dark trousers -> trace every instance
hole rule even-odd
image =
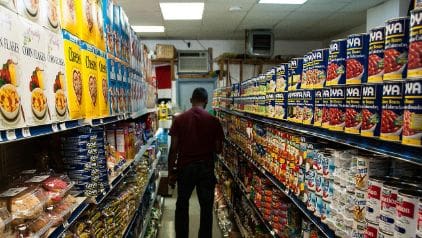
[[[213,207],[214,197],[214,192],[216,181],[214,173],[214,166],[213,161],[203,161],[190,164],[178,171],[177,180],[177,189],[178,193],[176,205],[175,219],[176,233],[176,238],[188,238],[189,228],[189,200],[194,189],[196,187],[200,208],[200,226],[198,236],[200,238],[212,238]]]

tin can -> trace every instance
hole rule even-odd
[[[322,122],[323,100],[323,89],[315,89],[315,101],[314,114],[313,116],[314,120],[313,125],[317,127],[321,127],[322,126]]]
[[[267,113],[266,116],[270,118],[275,118],[275,102],[274,97],[275,93],[267,93],[266,98],[266,104],[267,110],[266,108]]]
[[[385,233],[383,232],[379,229],[378,234],[378,238],[394,238],[394,235]]]
[[[330,206],[331,204],[325,201],[323,203],[325,213],[321,215],[321,221],[326,224],[328,224],[328,222],[331,218],[332,214],[331,216],[331,206]]]
[[[368,62],[369,40],[369,36],[366,32],[361,34],[357,34],[349,35],[347,39],[347,50],[346,73],[346,84],[359,84],[367,82],[368,70]]]
[[[265,73],[266,83],[266,93],[274,93],[276,90],[276,72],[277,68],[273,67]]]
[[[342,131],[344,130],[345,122],[345,113],[346,97],[345,86],[332,86],[330,89],[330,99],[329,114],[330,116],[329,129],[335,131]]]
[[[347,39],[338,39],[331,41],[329,51],[329,60],[327,70],[327,81],[326,85],[328,86],[345,84],[346,76],[345,71],[346,73],[346,57]]]
[[[422,78],[417,80],[406,81],[404,85],[404,103],[403,122],[402,143],[404,144],[421,147],[422,145],[422,120],[419,119],[422,117]]]
[[[394,237],[399,238],[415,237],[416,233],[418,216],[418,209],[419,201],[422,197],[422,190],[417,190],[408,189],[404,190],[399,190],[398,192],[395,223]]]
[[[407,74],[408,49],[409,33],[409,17],[401,17],[386,21],[385,34],[384,66],[384,80],[398,80],[405,79]]]
[[[329,112],[330,104],[330,88],[327,88],[323,89],[322,110],[322,118],[321,127],[324,128],[329,129],[330,125],[330,110]]]
[[[292,74],[289,74],[290,82],[291,80],[291,85],[288,89],[289,91],[292,90],[300,89],[301,87],[302,76],[304,60],[303,58],[292,58],[289,63],[289,72]]]
[[[315,209],[316,207],[314,214],[315,216],[321,218],[323,216],[325,216],[325,210],[324,201],[322,200],[322,196],[316,195],[316,205]]]
[[[366,227],[366,223],[365,222],[361,222],[354,220],[353,222],[353,226],[352,237],[355,238],[364,238],[365,234]]]
[[[323,191],[323,200],[327,202],[331,202],[332,200],[334,187],[334,183],[332,179],[324,178]]]
[[[315,194],[318,196],[322,196],[323,194],[323,189],[324,179],[322,175],[317,173],[315,176]]]
[[[347,85],[345,91],[346,89],[345,122],[345,126],[344,130],[346,133],[355,134],[360,134],[360,128],[362,124],[361,109],[362,92],[362,88],[361,85]]]
[[[383,157],[378,157],[371,155],[360,155],[356,156],[357,160],[357,172],[355,178],[355,185],[357,189],[364,190],[368,189],[368,178],[375,176],[384,176],[390,171],[388,171],[390,164],[388,159]]]
[[[317,201],[317,197],[315,193],[313,191],[309,191],[308,195],[309,195],[307,206],[307,209],[312,212],[315,212],[316,208]]]
[[[409,51],[408,60],[408,64],[407,79],[416,79],[422,77],[422,61],[421,57],[422,43],[422,35],[420,31],[422,27],[422,9],[416,9],[411,12],[410,22]]]
[[[313,65],[312,52],[307,52],[303,57],[303,66],[301,82],[300,88],[303,89],[308,89],[312,87],[311,82],[312,84],[312,81],[311,76],[312,78],[311,72]]]
[[[361,116],[362,114],[361,136],[370,137],[377,137],[380,135],[381,121],[380,119],[381,115],[382,98],[383,90],[383,84],[362,84],[362,103],[361,108],[362,106]]]
[[[289,91],[288,94],[288,98],[287,111],[288,115],[287,116],[287,120],[290,121],[298,123],[302,123],[303,105],[303,90],[298,90],[296,91]]]
[[[391,141],[401,141],[403,118],[403,95],[404,97],[403,83],[401,80],[396,82],[384,82],[383,88],[382,105],[381,125],[381,129],[380,138],[384,140]]]
[[[354,220],[360,222],[364,222],[365,220],[366,206],[367,198],[366,193],[365,191],[355,190],[355,197],[354,216]]]
[[[276,69],[276,89],[275,87],[276,92],[287,92],[288,88],[288,80],[289,76],[288,71],[289,73],[288,67],[289,67],[287,63],[286,63],[279,65]]]
[[[313,168],[316,172],[317,173],[322,175],[323,173],[323,166],[324,156],[322,151],[320,151],[316,153],[315,163],[314,164]]]
[[[313,125],[314,121],[314,117],[315,99],[315,94],[314,90],[310,89],[311,90],[303,90],[303,100],[302,119],[302,123],[306,125]]]
[[[275,118],[278,119],[286,119],[287,117],[287,112],[286,114],[287,108],[287,93],[285,92],[276,92],[274,96],[275,114]]]
[[[327,48],[323,49],[319,49],[312,51],[313,59],[313,67],[312,76],[313,74],[312,83],[312,88],[319,89],[324,88],[326,84],[327,72],[329,54],[329,50],[330,49]]]
[[[322,168],[323,166],[323,177],[329,179],[333,179],[333,174],[335,169],[334,160],[332,156],[332,153],[327,151],[328,152],[324,152],[324,158]]]
[[[387,182],[383,184],[381,191],[381,206],[379,222],[379,228],[383,233],[391,235],[394,234],[394,226],[396,214],[396,210],[397,198],[399,187],[401,187],[402,183],[392,181],[394,182]]]
[[[385,36],[385,27],[383,26],[381,27],[377,27],[370,30],[369,48],[368,69],[368,83],[383,83],[384,63],[384,58]]]
[[[379,222],[379,216],[381,208],[381,190],[384,182],[383,178],[379,177],[369,177],[368,182],[367,199],[366,212],[365,217],[366,221],[376,224],[380,223]]]
[[[378,225],[370,223],[367,223],[367,226],[366,226],[364,238],[378,238]]]

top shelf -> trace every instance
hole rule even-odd
[[[246,59],[236,58],[232,58],[222,57],[220,56],[216,58],[213,61],[219,64],[223,64],[228,62],[230,64],[240,64],[259,65],[266,65],[264,64],[271,65],[275,65],[283,63],[287,63],[288,62],[284,60],[270,59]]]
[[[298,133],[312,136],[336,143],[338,143],[367,151],[384,155],[400,160],[406,161],[418,165],[422,165],[422,149],[393,142],[385,141],[375,138],[369,138],[358,135],[349,134],[341,132],[332,131],[325,129],[291,122],[283,120],[268,118],[252,114],[241,112],[224,109],[221,109],[221,111],[246,118],[290,131]]]

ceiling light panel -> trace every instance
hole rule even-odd
[[[172,3],[160,3],[160,6],[161,10],[164,20],[201,20],[203,15],[204,7],[204,3],[193,2],[189,3],[176,3],[170,2]]]
[[[308,0],[259,0],[259,3],[262,4],[303,4]]]
[[[164,26],[132,26],[133,30],[136,32],[140,32],[144,33],[149,32],[164,32],[165,30]]]

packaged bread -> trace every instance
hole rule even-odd
[[[8,210],[11,214],[14,219],[32,219],[36,217],[43,212],[43,207],[46,201],[46,195],[42,188],[34,186],[28,187],[17,187],[11,188],[7,190],[0,194],[1,203],[6,204]]]

